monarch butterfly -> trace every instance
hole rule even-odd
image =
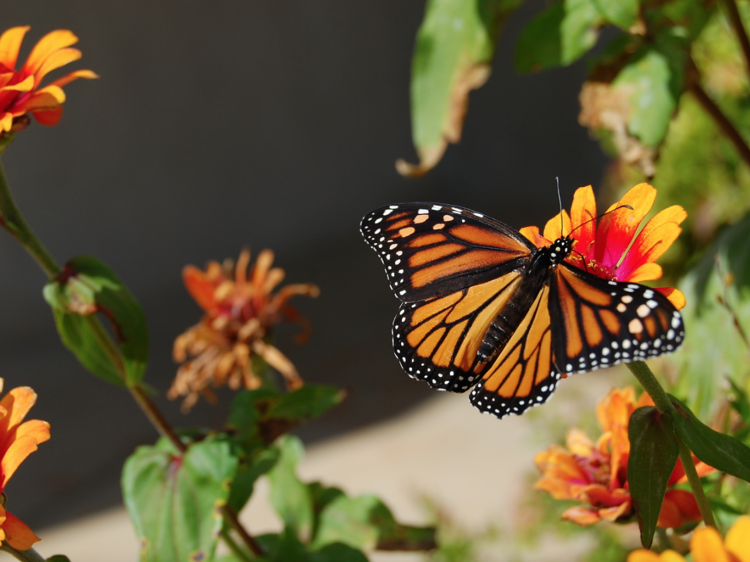
[[[362,218],[361,231],[368,245],[376,251],[383,263],[391,288],[401,303],[392,328],[394,352],[402,368],[411,377],[442,391],[464,392],[473,387],[469,401],[481,411],[501,418],[544,403],[564,376],[661,355],[675,350],[685,337],[681,315],[671,302],[659,292],[641,284],[606,280],[566,262],[575,242],[569,234],[539,249],[517,230],[485,215],[458,206],[435,203],[405,203],[378,208]]]

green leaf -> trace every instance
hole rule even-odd
[[[429,550],[435,548],[434,528],[411,527],[397,523],[390,511],[381,500],[374,496],[364,495],[353,498],[338,495],[324,507],[319,516],[319,523],[312,545],[320,547],[327,544],[342,543],[358,549],[401,550]]]
[[[47,562],[70,562],[69,558],[67,556],[63,555],[53,555],[52,557],[46,558]]]
[[[677,98],[670,87],[674,80],[673,71],[666,55],[653,48],[648,48],[622,69],[612,84],[615,89],[628,96],[631,108],[628,124],[628,130],[630,134],[640,139],[643,144],[653,147],[658,146],[664,139],[673,113],[677,104]]]
[[[296,466],[303,456],[303,446],[298,438],[287,435],[278,440],[277,445],[280,451],[280,456],[275,465],[268,473],[271,486],[270,500],[274,508],[288,528],[294,530],[301,541],[306,542],[310,539],[313,525],[313,507],[311,493],[307,486],[300,481],[296,474]]]
[[[630,418],[628,429],[628,435],[631,446],[627,469],[629,487],[634,509],[638,518],[642,545],[647,548],[651,546],[669,479],[675,467],[679,453],[679,447],[675,437],[672,418],[661,413],[654,407],[642,407],[634,411]]]
[[[231,443],[224,438],[213,438],[190,445],[184,455],[178,454],[167,440],[162,439],[154,446],[140,446],[126,462],[123,470],[122,485],[124,500],[134,524],[141,547],[141,562],[192,562],[196,560],[209,560],[213,555],[222,525],[221,507],[226,504],[229,493],[229,485],[237,470],[237,463]]]
[[[532,20],[523,30],[519,38],[516,48],[515,65],[516,71],[522,73],[535,72],[560,66],[566,66],[576,61],[594,46],[598,38],[598,28],[603,23],[602,16],[594,0],[563,0],[552,5]]]
[[[286,419],[293,420],[298,422],[319,416],[340,403],[345,398],[345,394],[342,390],[332,386],[320,385],[306,385],[292,392],[281,394],[275,402],[271,404],[264,417],[269,418]]]
[[[236,512],[240,512],[253,493],[254,489],[254,485],[258,478],[271,470],[278,460],[280,453],[278,449],[273,446],[258,450],[248,458],[245,454],[240,459],[240,463],[235,477],[232,483],[229,499],[229,505]]]
[[[430,170],[441,159],[448,142],[455,143],[459,141],[470,90],[480,87],[488,79],[497,36],[506,19],[521,4],[522,0],[428,0],[424,19],[418,31],[412,66],[411,99],[413,140],[420,158],[420,165],[411,165],[401,160],[396,164],[400,173],[407,175],[420,175]]]
[[[698,420],[688,407],[676,398],[670,395],[672,401],[679,414],[675,420],[675,428],[679,437],[698,459],[720,471],[750,482],[750,448],[733,437],[715,431]]]
[[[73,259],[66,264],[61,275],[46,284],[43,293],[46,301],[52,306],[57,327],[63,342],[89,371],[107,381],[132,387],[140,382],[145,372],[149,351],[146,319],[139,304],[116,275],[106,265],[92,257],[82,256]],[[105,349],[100,336],[108,337],[105,332],[98,330],[89,319],[83,317],[99,313],[106,316],[111,323],[119,348],[119,357],[113,358]],[[123,382],[117,363],[123,366],[125,377]]]
[[[348,545],[340,543],[335,543],[326,545],[320,549],[309,554],[308,559],[311,562],[367,562],[367,557],[360,551]]]
[[[627,31],[637,23],[639,11],[639,0],[594,0],[594,4],[603,18],[614,25],[625,31]]]

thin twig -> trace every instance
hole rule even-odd
[[[696,79],[690,84],[689,89],[703,108],[713,119],[721,131],[734,146],[740,156],[749,167],[750,165],[750,147],[739,132],[718,106],[708,95]]]
[[[239,520],[236,512],[230,507],[230,506],[226,505],[221,509],[225,519],[229,524],[238,534],[242,540],[254,555],[259,556],[263,556],[264,553],[260,546],[256,541],[245,529]]]
[[[750,77],[750,41],[740,15],[738,7],[735,0],[724,0],[724,3],[727,9],[729,21],[739,41],[744,58],[748,74]]]

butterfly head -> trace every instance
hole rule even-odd
[[[553,266],[562,263],[572,251],[575,240],[569,237],[561,237],[556,240],[546,248],[549,259]]]

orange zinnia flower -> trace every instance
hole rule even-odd
[[[22,462],[33,452],[37,450],[39,444],[50,439],[49,423],[38,420],[31,420],[21,423],[36,400],[36,393],[29,387],[20,387],[12,390],[0,400],[0,493],[3,493],[8,481]],[[40,540],[27,525],[5,510],[4,505],[0,505],[0,542],[6,541],[17,550],[27,550]],[[0,393],[4,382],[0,378]]]
[[[548,221],[542,235],[537,227],[525,227],[519,231],[538,247],[544,247],[566,234],[576,242],[566,261],[605,279],[623,282],[640,282],[659,279],[662,275],[662,268],[656,262],[678,237],[682,230],[679,225],[688,215],[680,205],[672,206],[658,213],[638,232],[640,224],[652,208],[656,195],[656,189],[644,182],[632,188],[616,203],[611,206],[597,224],[596,202],[591,186],[581,187],[575,193],[570,215],[565,211]],[[679,309],[685,306],[685,296],[677,289],[668,287],[655,289],[661,292]],[[633,210],[623,207],[630,206]]]
[[[646,392],[636,401],[633,387],[621,389],[613,389],[597,407],[597,417],[603,433],[595,443],[582,431],[575,428],[569,431],[566,441],[567,448],[554,445],[547,450],[536,455],[535,462],[543,476],[535,485],[535,489],[546,491],[556,499],[575,500],[589,505],[571,507],[561,517],[583,526],[591,525],[602,520],[615,521],[626,521],[634,514],[627,481],[627,469],[630,447],[627,430],[630,417],[637,408],[654,404]],[[661,510],[658,525],[664,528],[677,528],[686,523],[700,521],[701,517],[695,499],[691,493],[680,489],[669,489],[666,494]],[[685,480],[682,464],[679,458],[669,481],[669,487]],[[701,462],[695,468],[703,475],[714,470]]]
[[[79,40],[70,30],[58,30],[48,33],[36,44],[22,68],[16,72],[15,68],[23,39],[30,26],[10,28],[0,36],[0,135],[21,130],[28,124],[28,114],[32,114],[40,124],[51,126],[57,124],[62,116],[62,104],[65,100],[65,94],[62,87],[78,78],[99,78],[92,70],[79,70],[68,74],[52,82],[43,88],[39,88],[41,81],[50,72],[82,57],[80,50],[69,47]]]
[[[168,395],[172,400],[178,396],[186,396],[182,409],[189,410],[202,393],[211,402],[216,400],[208,385],[218,387],[227,384],[234,389],[244,386],[251,389],[259,387],[262,381],[252,370],[253,353],[282,374],[290,388],[301,386],[302,382],[293,363],[268,341],[272,327],[282,321],[298,322],[306,327],[306,322],[287,302],[294,295],[318,296],[320,290],[313,284],[297,284],[285,286],[274,295],[273,291],[284,278],[284,271],[280,268],[271,268],[274,253],[268,250],[261,251],[248,277],[247,270],[250,263],[250,252],[246,249],[241,252],[236,267],[229,262],[223,267],[216,262],[210,262],[205,272],[193,266],[187,266],[183,271],[184,282],[191,295],[206,313],[201,322],[176,339],[173,354],[176,361],[185,362],[180,368]]]
[[[693,562],[750,562],[750,517],[741,516],[730,529],[724,540],[717,530],[711,527],[702,528],[695,531],[690,541],[690,549]],[[673,550],[668,549],[660,554],[644,549],[639,549],[629,554],[626,562],[685,562],[685,558]]]

